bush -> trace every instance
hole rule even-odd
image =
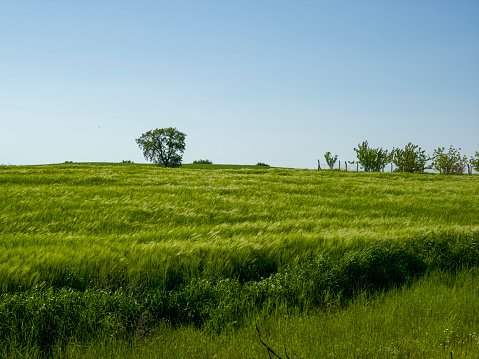
[[[324,156],[327,163],[331,170],[332,170],[334,166],[337,161],[338,157],[338,155],[335,155],[333,156],[330,151],[326,152]]]
[[[210,160],[206,159],[202,160],[204,159],[199,159],[201,160],[197,160],[193,161],[193,164],[212,164],[214,163]]]
[[[387,150],[383,150],[382,148],[370,148],[367,141],[362,142],[364,143],[358,145],[358,148],[354,148],[355,153],[356,151],[358,161],[364,169],[366,173],[372,171],[379,172],[384,168],[386,164],[390,162],[390,156]]]
[[[476,157],[471,157],[470,162],[470,163],[472,167],[475,171],[479,172],[479,151],[476,151],[475,156]]]
[[[261,162],[259,162],[255,165],[258,166],[270,167],[268,164]]]
[[[392,161],[399,169],[398,171],[409,172],[421,172],[426,168],[426,162],[430,159],[425,155],[425,151],[421,149],[418,145],[415,145],[409,142],[404,149],[394,148],[391,153]]]
[[[432,167],[441,173],[446,174],[461,174],[464,172],[467,162],[466,156],[461,156],[460,151],[462,149],[455,149],[451,145],[447,153],[444,147],[434,150]]]

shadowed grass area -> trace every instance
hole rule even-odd
[[[232,324],[219,333],[214,333],[189,326],[172,327],[170,323],[160,322],[153,328],[148,329],[149,315],[142,315],[137,331],[128,339],[104,335],[87,342],[75,339],[57,342],[49,353],[50,357],[61,358],[215,358],[269,358],[266,349],[261,344],[254,328],[255,324],[260,328],[262,339],[283,358],[285,348],[290,358],[356,358],[360,357],[375,358],[450,358],[452,352],[452,358],[475,358],[479,349],[479,308],[476,303],[479,293],[479,274],[477,269],[462,270],[454,274],[441,271],[434,271],[420,279],[412,281],[409,285],[383,292],[359,295],[346,306],[341,306],[339,298],[332,296],[326,309],[302,312],[284,305],[274,308],[268,307],[250,313],[247,325],[239,328]],[[2,347],[3,353],[10,358],[42,357],[46,354],[37,347],[30,347],[28,351],[15,348]]]
[[[20,343],[24,346],[47,350],[72,340],[86,343],[108,337],[117,340],[125,340],[156,331],[159,323],[166,323],[172,328],[184,325],[193,325],[215,335],[225,330],[245,327],[254,313],[275,313],[282,308],[288,308],[299,313],[322,310],[328,312],[333,308],[340,311],[361,296],[370,297],[389,289],[411,284],[422,275],[439,271],[451,275],[467,268],[477,268],[479,264],[479,252],[478,235],[471,235],[403,241],[399,244],[391,241],[371,241],[368,245],[349,251],[342,256],[322,255],[310,260],[287,266],[277,273],[265,278],[244,283],[237,279],[231,278],[211,280],[196,279],[173,290],[167,290],[163,288],[121,287],[114,290],[88,289],[82,291],[71,289],[40,286],[28,291],[0,296],[0,322],[2,326],[0,343]]]

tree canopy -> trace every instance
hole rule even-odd
[[[424,150],[423,150],[417,145],[415,145],[410,142],[403,149],[397,148],[393,148],[391,155],[391,159],[394,164],[399,168],[399,171],[408,172],[421,172],[426,168],[426,163],[429,159]]]
[[[444,147],[435,149],[432,157],[433,162],[432,163],[433,168],[441,173],[450,174],[462,174],[464,171],[467,164],[467,156],[462,156],[460,152],[461,148],[457,149],[451,146],[450,147],[447,153]]]
[[[367,141],[365,141],[361,144],[358,144],[358,148],[354,148],[355,153],[356,151],[358,161],[365,170],[366,172],[375,171],[381,171],[384,167],[390,161],[390,157],[387,150],[383,150],[382,148],[370,148]]]
[[[476,150],[475,157],[471,157],[470,161],[469,161],[471,165],[475,170],[479,172],[479,152],[477,151]]]
[[[337,161],[338,157],[338,155],[335,155],[333,156],[330,151],[326,152],[324,156],[327,163],[331,170],[332,170],[334,166]]]
[[[177,130],[176,128],[168,127],[170,128],[155,129],[142,134],[136,141],[137,145],[142,149],[145,159],[161,166],[168,167],[177,167],[181,166],[182,158],[185,147],[185,140],[186,134]]]

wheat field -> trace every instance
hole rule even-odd
[[[431,174],[367,173],[231,166],[202,166],[186,165],[178,169],[159,168],[151,165],[86,163],[33,166],[0,166],[0,320],[3,324],[0,340],[8,355],[25,354],[20,348],[46,355],[66,341],[94,342],[106,337],[127,341],[139,333],[150,332],[160,323],[170,323],[174,332],[178,325],[192,325],[217,332],[225,328],[248,327],[253,313],[289,308],[300,312],[319,309],[331,302],[328,298],[340,296],[337,308],[345,306],[362,291],[381,290],[411,282],[416,277],[435,270],[458,270],[479,265],[479,176],[448,176]]]

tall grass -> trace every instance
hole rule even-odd
[[[262,279],[245,283],[233,278],[212,280],[198,279],[172,290],[161,288],[135,288],[128,286],[114,290],[90,289],[81,290],[40,286],[28,291],[0,295],[0,322],[2,326],[0,342],[15,343],[47,350],[70,341],[88,342],[108,338],[122,340],[154,331],[160,322],[175,326],[189,324],[216,334],[226,329],[246,326],[253,312],[275,313],[280,308],[296,309],[300,311],[323,310],[333,307],[338,309],[346,307],[358,295],[369,295],[389,289],[411,284],[419,276],[432,271],[445,271],[452,274],[461,269],[479,267],[479,252],[478,235],[434,239],[411,240],[398,243],[390,241],[378,241],[348,252],[344,256],[322,255],[307,261],[287,266],[277,273]]]
[[[251,313],[247,325],[237,328],[231,326],[216,334],[188,325],[177,327],[163,321],[150,331],[141,328],[129,339],[111,335],[115,328],[106,324],[108,315],[101,324],[110,335],[100,336],[87,342],[76,339],[58,341],[49,352],[50,357],[58,358],[268,358],[268,354],[260,342],[254,326],[258,324],[263,340],[285,359],[284,348],[291,358],[362,358],[476,358],[479,350],[479,309],[477,302],[479,283],[479,274],[477,269],[463,270],[453,274],[437,270],[405,286],[369,295],[365,293],[355,298],[345,307],[339,307],[336,297],[331,297],[329,306],[324,310],[311,310],[307,312],[299,312],[293,308],[282,306],[273,309],[267,308]],[[38,347],[22,348],[14,345],[2,348],[4,356],[9,358],[42,357],[46,354]],[[140,321],[148,324],[149,317],[144,315]]]
[[[268,168],[202,169],[193,168],[165,169],[144,165],[62,164],[64,165],[0,167],[0,343],[10,355],[37,351],[41,355],[53,355],[52,349],[108,340],[124,343],[158,330],[160,323],[169,326],[193,325],[210,333],[217,333],[226,328],[237,330],[248,326],[254,312],[274,315],[283,308],[305,312],[343,308],[361,293],[372,294],[413,283],[416,277],[438,270],[453,273],[459,269],[476,267],[479,263],[479,176],[451,176],[325,172]]]
[[[451,176],[347,173],[275,169],[202,170],[194,169],[163,169],[151,166],[130,165],[68,165],[17,167],[7,167],[0,172],[0,287],[2,292],[28,289],[44,282],[48,285],[75,287],[74,283],[67,280],[74,274],[77,285],[112,286],[114,281],[146,286],[166,285],[171,288],[196,278],[245,276],[244,268],[254,266],[263,268],[254,275],[266,276],[288,264],[323,253],[343,252],[374,239],[399,240],[446,232],[473,233],[479,231],[479,178],[475,176]]]

